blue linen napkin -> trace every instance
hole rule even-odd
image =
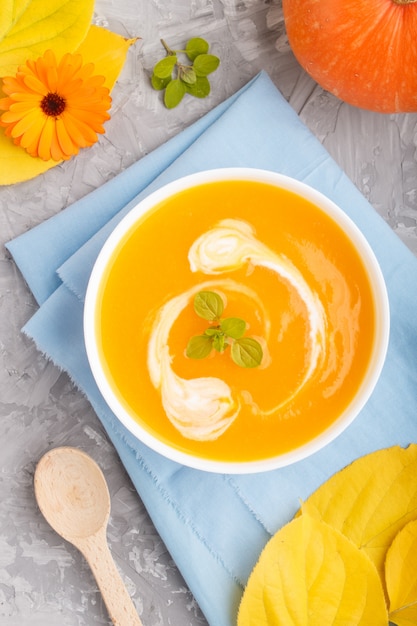
[[[289,106],[263,71],[240,91],[177,136],[83,199],[7,245],[41,307],[22,330],[35,341],[40,350],[66,371],[89,398],[156,526],[211,626],[231,626],[236,623],[237,609],[245,583],[263,547],[273,533],[291,518],[303,500],[332,474],[359,456],[380,448],[397,444],[405,446],[417,439],[417,314],[417,260],[373,209]],[[311,457],[288,467],[264,473],[239,476],[208,473],[184,467],[160,456],[136,440],[116,419],[106,405],[95,384],[86,357],[82,330],[83,299],[90,272],[101,246],[117,222],[140,199],[171,180],[196,171],[229,166],[257,167],[283,173],[306,182],[331,198],[353,219],[366,236],[380,263],[388,289],[391,311],[391,337],[385,366],[374,393],[354,423],[335,441]]]

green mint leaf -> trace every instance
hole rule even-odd
[[[191,95],[198,98],[204,98],[208,96],[211,91],[211,87],[208,79],[204,76],[196,76],[196,80],[195,83],[186,85],[187,92]]]
[[[211,327],[207,329],[206,329],[204,334],[210,337],[213,337],[220,334],[222,332],[219,327],[214,327],[216,328]]]
[[[177,79],[172,79],[168,84],[166,88],[164,96],[164,100],[165,106],[169,109],[176,107],[181,101],[186,92],[186,89],[184,84],[181,80]]]
[[[202,76],[206,76],[214,71],[218,68],[220,61],[219,57],[209,54],[200,54],[195,58],[194,63],[194,68],[197,75]]]
[[[207,53],[209,49],[209,45],[207,41],[201,38],[193,38],[188,41],[186,45],[186,52],[188,57],[193,61],[198,55]]]
[[[239,366],[245,368],[253,368],[259,366],[262,360],[263,352],[261,345],[255,339],[248,337],[247,338],[243,337],[234,342],[231,348],[231,356],[234,362]]]
[[[205,335],[201,335],[199,336],[195,336],[190,339],[187,345],[186,352],[186,356],[193,359],[204,359],[209,355],[212,350],[213,346],[213,340],[209,337]]]
[[[213,337],[213,348],[220,353],[224,351],[227,347],[229,345],[226,340],[226,336],[222,333],[219,333]]]
[[[197,78],[195,70],[191,67],[184,66],[180,66],[179,77],[182,81],[188,85],[192,85],[196,82]]]
[[[151,78],[151,82],[152,86],[155,90],[162,90],[166,88],[168,84],[172,79],[171,76],[170,76],[166,78],[160,78],[153,74]]]
[[[194,309],[198,316],[209,321],[215,321],[219,319],[223,312],[224,307],[222,299],[217,293],[210,291],[202,291],[197,293],[194,299]]]
[[[176,107],[181,101],[185,93],[201,99],[207,97],[211,91],[211,87],[206,75],[215,71],[220,63],[220,59],[216,55],[208,54],[209,44],[204,38],[194,37],[188,41],[184,50],[172,50],[162,38],[161,42],[167,55],[164,59],[157,62],[153,69],[153,73],[151,77],[151,84],[154,89],[161,91],[165,89],[164,100],[166,107],[170,109]],[[188,62],[183,64],[178,60],[179,55],[185,55],[191,60],[192,66]]]
[[[154,67],[153,72],[155,76],[161,79],[165,79],[171,76],[175,66],[177,62],[177,56],[172,55],[166,57],[158,62]]]
[[[253,368],[262,364],[263,352],[261,344],[253,338],[244,336],[247,324],[243,319],[234,317],[220,319],[224,309],[223,299],[214,291],[199,291],[194,298],[194,310],[198,316],[210,322],[215,322],[217,325],[210,325],[202,335],[192,337],[188,343],[186,350],[186,355],[191,358],[202,359],[209,355],[212,349],[222,353],[231,345],[231,357],[235,364],[244,368]]]
[[[238,339],[242,337],[245,331],[246,327],[246,322],[239,318],[224,318],[220,323],[220,327],[222,331],[232,339]]]

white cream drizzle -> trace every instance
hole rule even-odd
[[[293,286],[304,302],[308,312],[310,328],[311,356],[309,366],[302,381],[292,397],[297,394],[310,378],[319,364],[320,358],[324,356],[326,333],[326,317],[324,309],[318,295],[312,291],[299,270],[285,257],[276,253],[254,237],[252,227],[245,222],[233,219],[223,220],[216,226],[198,238],[191,246],[188,257],[192,272],[200,271],[206,274],[217,274],[237,269],[246,264],[270,269]]]
[[[239,413],[240,403],[224,380],[213,377],[183,379],[173,371],[168,345],[168,338],[173,323],[197,292],[206,289],[226,289],[243,293],[261,305],[257,294],[245,286],[229,279],[218,279],[199,284],[170,300],[159,310],[152,328],[148,349],[148,368],[153,385],[160,391],[163,406],[168,418],[184,437],[199,440],[214,440],[228,429]],[[291,396],[280,405],[290,402],[310,380],[325,355],[326,318],[322,303],[306,282],[301,273],[287,258],[276,253],[254,237],[254,232],[251,226],[239,220],[230,219],[222,221],[199,237],[190,248],[188,257],[192,273],[199,271],[207,275],[216,275],[236,270],[246,264],[267,268],[292,285],[304,302],[308,313],[310,328],[310,361],[303,378]],[[270,324],[263,310],[267,338]],[[274,412],[279,407],[275,407],[265,414]]]
[[[258,297],[254,291],[230,279],[206,281],[171,299],[160,309],[153,325],[148,346],[148,369],[153,385],[160,390],[163,407],[167,416],[173,424],[185,437],[197,440],[212,440],[218,438],[231,424],[239,413],[239,400],[233,397],[230,387],[221,379],[214,377],[203,377],[191,379],[185,379],[177,375],[171,367],[172,358],[169,353],[168,342],[169,333],[174,322],[196,293],[202,290],[219,289],[241,293],[260,304]],[[264,326],[269,329],[269,323],[264,315]]]

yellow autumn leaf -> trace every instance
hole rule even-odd
[[[333,624],[348,626],[387,626],[388,618],[382,586],[377,571],[367,556],[343,535],[325,523],[308,515],[303,514],[285,526],[273,536],[264,549],[257,564],[251,574],[239,608],[238,626],[323,626]]]
[[[5,136],[3,129],[0,129],[0,185],[7,185],[28,180],[48,170],[57,165],[57,162],[51,161],[44,161],[39,158],[33,158],[23,149],[13,144],[12,140]]]
[[[416,626],[417,620],[417,521],[412,521],[407,524],[396,536],[387,553],[385,568],[386,574],[386,582],[389,599],[389,619],[398,626]]]
[[[77,50],[82,54],[84,63],[91,62],[95,63],[95,73],[106,77],[105,85],[111,90],[124,64],[129,47],[137,39],[128,39],[104,29],[92,25],[86,37]],[[11,139],[5,136],[4,130],[0,127],[0,185],[12,184],[31,179],[59,164],[55,161],[44,161],[39,158],[33,158],[23,149],[14,145]]]
[[[405,449],[397,446],[380,450],[361,457],[334,475],[306,500],[302,510],[317,516],[344,534],[357,546],[366,553],[376,567],[383,582],[385,578],[384,565],[387,551],[397,533],[410,521],[417,519],[417,445],[413,444]]]
[[[128,50],[132,44],[136,42],[137,38],[127,39],[108,30],[92,25],[87,36],[77,50],[82,56],[85,63],[89,62],[93,62],[95,66],[95,74],[105,76],[105,86],[111,89],[116,81],[124,64]]]
[[[0,41],[10,27],[10,24],[15,22],[25,9],[30,2],[30,0],[4,0],[2,3],[2,9],[0,13]]]
[[[65,52],[73,52],[85,37],[90,27],[94,8],[94,0],[2,0],[0,23],[0,76],[13,75],[16,71],[18,66],[24,64],[27,60],[36,58],[42,55],[46,49],[53,49],[58,57],[62,56]]]

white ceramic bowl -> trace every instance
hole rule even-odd
[[[84,315],[84,331],[87,354],[93,375],[101,392],[109,407],[124,426],[139,440],[155,451],[179,463],[202,470],[226,473],[248,473],[264,471],[288,465],[314,453],[332,441],[346,429],[358,415],[373,391],[382,370],[388,345],[389,333],[389,303],[383,276],[375,256],[366,239],[350,218],[327,197],[307,185],[289,177],[268,171],[245,168],[226,168],[196,173],[174,181],[152,193],[132,209],[116,227],[104,245],[93,268],[86,295]],[[303,197],[320,208],[340,226],[356,248],[368,275],[376,312],[373,349],[365,375],[356,394],[348,406],[326,430],[297,449],[265,459],[238,462],[221,461],[200,457],[168,444],[157,437],[134,419],[128,408],[119,401],[110,384],[98,348],[98,336],[97,321],[100,288],[108,265],[116,247],[138,220],[162,201],[187,188],[212,181],[237,180],[263,182],[289,190]]]

